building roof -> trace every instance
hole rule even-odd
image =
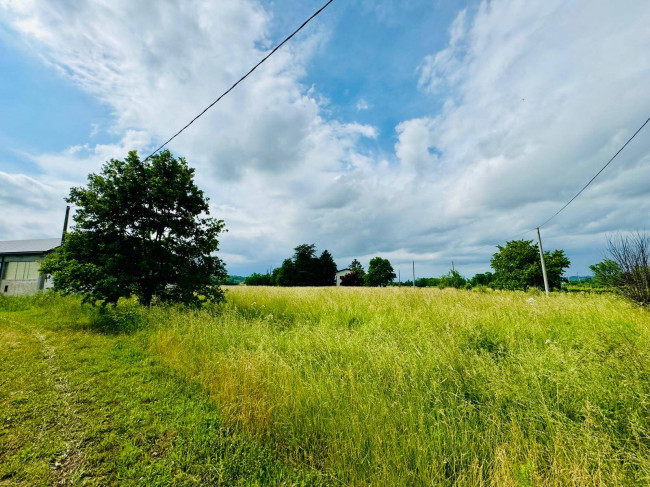
[[[347,268],[343,269],[337,270],[337,274],[338,273],[346,271],[351,271],[351,269]]]
[[[45,239],[19,240],[7,241],[0,241],[0,255],[14,254],[43,253],[50,251],[61,245],[61,238],[47,238]]]

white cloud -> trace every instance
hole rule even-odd
[[[482,3],[471,21],[463,10],[451,26],[449,46],[426,58],[420,68],[419,88],[431,93],[446,93],[448,103],[435,120],[419,120],[403,123],[397,150],[420,162],[428,163],[425,148],[433,145],[441,153],[439,164],[446,184],[445,203],[448,217],[472,220],[476,229],[465,234],[479,233],[481,228],[497,228],[503,236],[541,223],[558,209],[604,164],[650,113],[650,103],[644,94],[650,74],[650,33],[644,25],[650,11],[647,2],[628,2],[625,8],[611,2],[497,1]],[[647,187],[650,146],[647,135],[634,142],[600,180],[546,229],[551,245],[577,250],[566,237],[587,233],[590,237],[581,241],[580,246],[602,247],[605,232],[643,227],[650,202],[638,197],[639,187]],[[507,227],[495,220],[496,215],[507,216]],[[420,131],[409,143],[408,130]]]
[[[399,266],[416,259],[419,274],[445,272],[452,259],[464,274],[485,268],[491,250],[482,248],[540,223],[559,208],[607,160],[650,113],[646,92],[650,71],[650,35],[645,20],[650,17],[650,4],[632,1],[624,8],[610,1],[495,1],[459,13],[449,29],[449,45],[423,59],[413,82],[425,95],[442,99],[442,110],[397,124],[394,154],[381,154],[365,148],[364,140],[379,138],[376,127],[332,120],[317,87],[304,86],[307,62],[327,43],[323,30],[288,45],[173,143],[171,149],[197,167],[197,180],[211,198],[215,215],[226,220],[230,232],[223,237],[223,254],[235,269],[278,265],[296,244],[308,241],[333,251],[341,266],[355,257],[385,254]],[[123,157],[128,149],[146,150],[181,127],[260,58],[270,44],[267,32],[271,14],[256,1],[162,1],[153,5],[122,1],[81,3],[2,0],[3,17],[42,58],[83,89],[113,108],[114,126],[101,128],[119,138],[118,144],[74,146],[57,154],[32,154],[41,176],[2,175],[7,180],[0,202],[13,205],[13,211],[35,208],[38,193],[48,202],[29,224],[59,232],[58,218],[47,212],[65,193],[64,184],[79,184],[108,157]],[[604,233],[640,227],[650,208],[647,196],[650,138],[640,136],[610,169],[544,232],[550,248],[561,247],[586,258],[599,257],[584,250],[602,246]],[[1,238],[22,234],[23,227],[2,231]]]
[[[0,171],[0,227],[3,239],[11,240],[29,238],[42,238],[56,236],[62,229],[66,203],[61,198],[65,184],[55,180],[45,184],[34,178],[20,174],[10,174]],[[50,222],[51,230],[44,231],[44,222]]]
[[[363,111],[372,108],[372,104],[371,106],[364,98],[360,98],[357,102],[356,107],[357,111]]]

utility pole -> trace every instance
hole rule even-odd
[[[415,273],[414,260],[413,263],[413,286],[415,289]]]
[[[401,272],[402,271],[398,270],[398,284],[400,288],[401,286]]]
[[[69,217],[70,210],[70,206],[68,205],[67,204],[65,215],[61,241],[63,242],[64,239],[67,232]]]
[[[455,272],[455,269],[454,262],[452,259],[452,272]]]
[[[536,228],[538,239],[540,257],[545,288],[546,296],[549,297],[549,287],[547,273],[545,264],[544,255],[541,239],[540,231],[539,227]]]

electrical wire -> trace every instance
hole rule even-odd
[[[589,181],[588,183],[561,208],[552,216],[545,221],[545,222],[538,226],[538,228],[541,228],[548,223],[572,203],[609,165],[623,150],[650,121],[649,117],[641,126],[610,159]]]
[[[286,43],[305,27],[308,23],[321,13],[324,9],[330,5],[334,0],[329,0],[320,8],[279,44],[268,54],[264,57],[244,75],[229,88],[188,123],[171,137],[156,149],[144,160],[145,162],[162,149],[185,130],[230,92],[239,84],[243,81]]]

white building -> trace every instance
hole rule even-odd
[[[60,238],[43,239],[8,241],[0,242],[0,293],[8,295],[33,294],[41,290],[52,287],[52,279],[39,273],[40,262],[49,252],[60,246],[61,242]]]
[[[341,284],[341,278],[344,276],[352,273],[352,270],[351,270],[347,268],[345,269],[339,270],[336,272],[335,283],[336,281],[336,286],[340,286]]]

